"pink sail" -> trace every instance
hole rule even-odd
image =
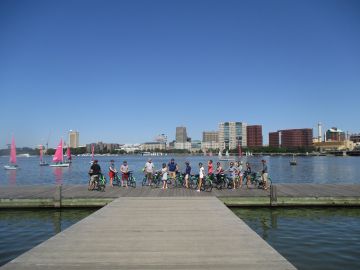
[[[40,162],[43,162],[43,149],[41,144],[39,148],[41,149],[39,149],[40,151]]]
[[[63,162],[63,143],[62,138],[57,148],[53,158],[53,162]]]
[[[94,159],[94,145],[92,143],[92,162]]]
[[[70,147],[67,147],[67,159],[70,160],[71,160],[71,154]]]
[[[16,149],[15,140],[13,136],[11,145],[10,158],[10,163],[15,164],[16,164]]]

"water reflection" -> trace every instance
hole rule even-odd
[[[301,269],[360,269],[360,262],[358,259],[360,255],[360,208],[297,208],[275,209],[265,208],[251,209],[241,208],[232,210],[265,240],[297,267]]]
[[[63,169],[60,167],[57,167],[53,168],[53,169],[55,177],[55,181],[56,185],[58,185],[62,184],[63,180]]]
[[[17,170],[10,170],[9,173],[9,184],[12,185],[16,185],[16,180]]]

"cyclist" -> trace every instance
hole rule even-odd
[[[191,167],[189,162],[187,161],[184,163],[186,164],[185,175],[185,187],[188,188],[189,188],[189,180],[191,173]]]
[[[242,186],[243,180],[242,163],[241,161],[239,162],[237,162],[236,165],[236,173],[237,177],[239,180],[239,188],[243,187]]]
[[[249,162],[246,162],[246,168],[244,174],[244,176],[242,177],[246,178],[247,182],[246,180],[246,183],[248,189],[251,182],[251,179],[250,179],[252,171]]]
[[[208,173],[209,179],[210,177],[213,181],[213,162],[214,161],[210,160],[208,162]]]
[[[199,163],[199,178],[198,189],[195,191],[200,192],[201,187],[203,180],[203,179],[205,176],[205,170],[202,163]]]
[[[267,190],[268,188],[267,182],[268,180],[268,170],[266,162],[267,161],[263,159],[262,162],[262,169],[261,174],[262,180],[264,184],[263,185],[264,190]]]
[[[129,168],[127,162],[128,161],[123,161],[123,164],[121,165],[120,170],[122,174],[122,180],[121,178],[122,183],[122,187],[126,187],[126,188],[128,187],[127,182],[128,184],[129,172]],[[124,184],[125,182],[125,186]]]
[[[237,172],[235,167],[234,166],[234,162],[230,162],[230,166],[228,170],[227,171],[229,172],[231,180],[232,180],[233,185],[233,189],[236,189],[236,172]]]
[[[162,180],[163,184],[162,189],[166,189],[168,188],[167,183],[167,181],[168,177],[167,179],[168,174],[167,172],[168,170],[165,162],[164,164],[163,162],[162,167],[161,173],[162,177]]]
[[[222,167],[220,162],[217,162],[215,174],[216,174],[217,183],[221,183],[220,182],[221,175],[225,172],[224,171]]]
[[[147,159],[149,160],[146,162],[144,170],[146,174],[147,182],[148,180],[148,184],[150,187],[153,178],[154,168],[154,164],[153,164],[151,159]]]
[[[171,179],[175,181],[177,170],[178,172],[178,166],[176,162],[175,164],[175,160],[172,158],[170,162],[169,162],[167,166],[168,168],[170,180]]]
[[[117,171],[115,167],[114,160],[110,160],[109,173],[108,173],[110,180],[110,186],[113,187],[113,180]]]
[[[99,177],[101,173],[101,168],[99,164],[98,165],[98,160],[94,160],[92,165],[91,166],[89,171],[90,179],[88,190],[93,190],[95,187],[97,181],[99,181]]]

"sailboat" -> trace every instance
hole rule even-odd
[[[290,165],[297,165],[297,161],[295,160],[295,156],[293,153],[293,157],[291,161],[290,159]]]
[[[52,167],[68,167],[71,165],[68,163],[64,163],[63,147],[63,143],[62,138],[57,148],[52,161],[56,163],[54,164],[49,165]]]
[[[230,157],[229,152],[230,151],[226,150],[225,158],[222,158],[222,154],[221,156],[219,155],[219,160],[222,161],[227,161],[234,160],[234,159]],[[219,152],[220,155],[222,153]]]
[[[222,159],[222,154],[221,150],[219,150],[218,157],[220,159]]]
[[[65,163],[72,163],[72,160],[70,147],[67,147],[67,154],[66,152],[67,159]]]
[[[92,155],[92,158],[90,162],[88,163],[93,164],[94,160],[94,146],[93,143],[91,147],[93,147],[91,149],[92,153],[91,157]]]
[[[43,159],[43,147],[42,145],[38,146],[40,147],[40,158],[39,165],[42,166],[48,166],[49,164],[45,161]]]
[[[12,141],[10,151],[10,165],[6,165],[3,167],[7,170],[15,170],[19,169],[18,165],[16,163],[16,148],[15,141],[14,137],[12,137]]]

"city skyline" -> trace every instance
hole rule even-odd
[[[18,147],[45,145],[48,139],[50,147],[55,147],[61,138],[66,139],[70,129],[80,131],[80,145],[97,141],[131,143],[151,141],[155,135],[164,133],[170,138],[175,138],[175,126],[186,126],[189,138],[201,139],[203,131],[217,129],[218,123],[226,121],[242,121],[263,126],[264,144],[268,143],[267,133],[284,129],[311,128],[315,130],[320,120],[325,130],[335,126],[349,133],[360,133],[360,123],[353,118],[360,113],[358,102],[360,95],[360,5],[358,1],[249,1],[150,1],[129,2],[121,1],[58,2],[46,1],[4,1],[0,2],[0,86],[3,101],[0,107],[0,148],[6,147],[14,134]]]

